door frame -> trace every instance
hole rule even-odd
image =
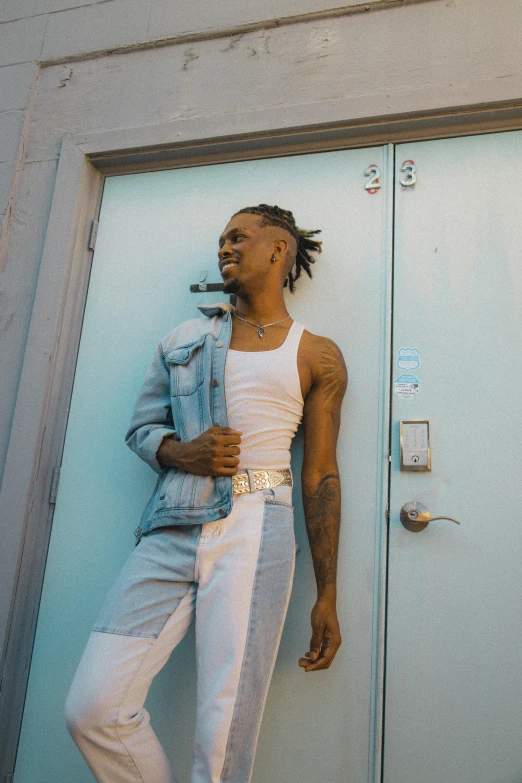
[[[99,213],[105,176],[317,152],[522,129],[522,101],[517,104],[472,107],[368,121],[308,127],[174,143],[164,140],[165,129],[138,128],[63,138],[18,393],[0,498],[0,506],[7,515],[0,564],[6,585],[0,600],[0,664],[3,678],[0,699],[0,780],[7,779],[14,769],[54,508],[53,492],[59,474],[92,259],[91,228]],[[373,716],[370,732],[369,783],[378,783],[381,778],[381,748],[383,704],[386,561],[386,538],[383,534],[374,572],[376,616],[373,670],[377,676],[372,686]]]

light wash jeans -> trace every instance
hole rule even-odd
[[[77,671],[66,703],[66,720],[69,731],[99,783],[172,783],[169,762],[149,723],[149,714],[143,706],[151,683],[187,631],[195,614],[197,670],[197,714],[191,783],[246,783],[250,782],[262,715],[291,593],[295,559],[295,540],[293,526],[292,488],[285,486],[234,496],[231,514],[214,522],[157,529],[144,536],[127,561],[107,597],[92,632]]]

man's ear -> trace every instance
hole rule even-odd
[[[285,278],[294,266],[296,259],[296,243],[291,241],[291,242],[282,239],[275,243],[274,248],[278,248],[280,249],[275,251],[280,253],[282,258],[285,269]]]
[[[283,257],[287,256],[289,249],[289,243],[283,239],[279,239],[274,245],[274,251],[278,256]]]

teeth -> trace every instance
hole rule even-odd
[[[229,262],[222,267],[222,271],[223,271],[231,266],[236,265],[236,262]]]

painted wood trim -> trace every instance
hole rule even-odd
[[[184,141],[175,142],[179,122],[164,123],[160,126],[149,126],[74,135],[73,140],[102,173],[113,175],[252,159],[399,143],[522,129],[522,100],[515,102],[504,102],[494,105],[480,105],[407,115],[360,119],[354,122],[305,125],[290,129],[279,129],[276,124],[281,119],[266,112],[263,125],[267,130],[253,134],[209,136],[217,130],[215,122],[210,127],[208,118],[184,122]]]
[[[6,588],[0,599],[0,641],[2,653],[2,688],[0,694],[0,780],[13,773],[46,560],[54,505],[48,504],[54,468],[60,465],[88,284],[92,254],[87,248],[90,222],[97,214],[101,200],[103,177],[69,138],[65,138],[62,146],[25,355],[0,501],[2,512],[3,544],[0,554],[0,570]]]
[[[370,685],[370,714],[368,760],[368,783],[381,783],[384,722],[385,633],[387,580],[388,533],[386,509],[389,502],[390,480],[390,462],[388,458],[391,447],[391,392],[387,378],[392,361],[392,331],[393,249],[395,146],[389,143],[386,148],[386,169],[383,175],[383,181],[390,184],[386,191],[387,195],[382,204],[383,214],[382,225],[386,226],[382,239],[381,262],[381,299],[380,318],[381,339],[379,361],[380,372],[379,385],[384,391],[380,401],[379,417],[380,427],[379,435],[380,445],[376,456],[383,463],[377,466],[377,475],[381,481],[378,490],[379,500],[376,504],[379,516],[375,519],[375,537],[373,587],[373,618],[372,673]]]

